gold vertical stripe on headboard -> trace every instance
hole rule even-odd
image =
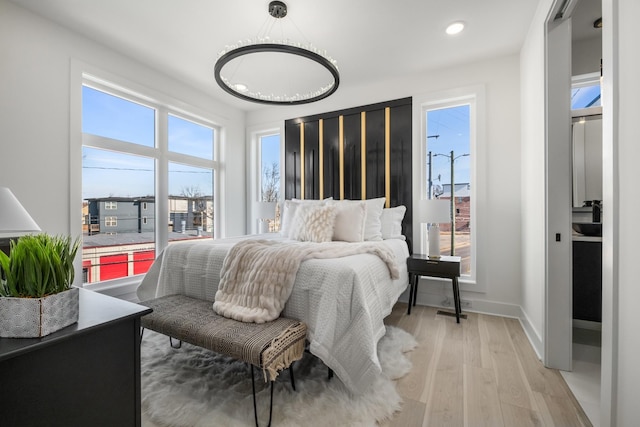
[[[300,197],[303,201],[305,197],[305,153],[304,130],[304,123],[300,123],[300,176]]]
[[[324,159],[324,149],[323,135],[324,137],[323,130],[323,119],[319,119],[319,198],[320,200],[324,199],[324,169],[323,165]]]
[[[385,199],[386,197],[385,207],[390,208],[390,143],[390,107],[386,107],[385,110]]]
[[[361,114],[361,196],[362,200],[366,200],[366,111],[362,111]]]
[[[340,200],[344,200],[344,116],[340,115],[339,118],[339,176]]]

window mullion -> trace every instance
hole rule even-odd
[[[169,213],[168,198],[169,194],[168,183],[169,168],[168,149],[168,111],[161,107],[156,110],[156,147],[158,151],[158,155],[156,159],[155,184],[156,194],[156,201],[155,205],[156,211],[157,224],[163,224],[169,217]],[[156,226],[156,257],[168,244],[168,226]]]

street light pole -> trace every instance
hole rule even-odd
[[[454,153],[453,149],[450,153],[450,155],[451,189],[450,197],[451,213],[451,246],[450,255],[453,256],[455,255],[455,229],[456,223],[455,212],[455,192],[454,169]]]
[[[428,191],[427,198],[430,199],[433,197],[432,192],[432,153],[430,150],[428,153]]]

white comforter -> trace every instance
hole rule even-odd
[[[367,389],[381,372],[376,350],[378,341],[385,333],[384,319],[408,284],[406,261],[408,250],[405,242],[396,238],[375,243],[388,246],[396,256],[400,277],[397,281],[390,278],[388,266],[377,256],[370,254],[359,254],[337,259],[310,259],[301,264],[292,292],[283,312],[283,316],[303,321],[307,324],[310,351],[330,367],[348,388],[355,393],[361,393]],[[287,240],[275,234],[179,243],[169,245],[153,264],[138,289],[138,297],[142,300],[177,293],[213,302],[220,278],[220,272],[226,254],[234,244],[243,239],[252,238]]]

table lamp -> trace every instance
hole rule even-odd
[[[262,201],[257,203],[257,215],[259,222],[259,230],[260,234],[269,232],[269,220],[273,220],[275,218],[275,214],[276,202],[268,202]]]
[[[441,257],[440,252],[440,229],[439,224],[444,223],[451,222],[450,209],[450,203],[448,200],[440,199],[425,199],[420,201],[420,221],[428,224],[427,238],[428,238],[428,257],[437,259]]]
[[[0,239],[4,239],[16,237],[32,233],[41,231],[39,227],[14,195],[9,188],[4,187],[0,187]]]

